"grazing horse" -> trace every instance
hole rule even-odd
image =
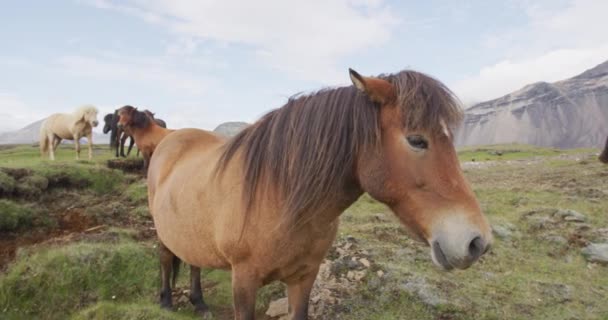
[[[54,152],[62,139],[70,140],[74,140],[76,155],[76,159],[80,159],[80,138],[86,137],[88,141],[88,159],[92,160],[92,128],[98,126],[97,115],[98,111],[96,107],[91,105],[86,105],[79,108],[72,114],[57,113],[50,116],[42,123],[40,130],[40,149],[42,157],[48,150],[51,161],[55,159]]]
[[[603,152],[600,154],[599,159],[600,161],[604,163],[608,163],[608,138],[607,136],[605,146]]]
[[[166,128],[160,125],[158,120],[163,121],[160,123],[166,125],[163,120],[153,118],[154,114],[147,110],[143,111],[140,111],[133,107],[128,105],[118,109],[118,128],[125,131],[125,133],[130,135],[134,139],[139,151],[141,151],[144,159],[144,172],[147,172],[149,162],[155,148],[165,136],[174,131]]]
[[[269,113],[228,141],[207,131],[192,129],[177,130],[163,139],[152,156],[148,174],[149,205],[160,242],[161,284],[160,304],[165,308],[172,307],[170,279],[176,257],[192,266],[190,299],[198,313],[209,310],[202,297],[199,267],[231,269],[235,319],[254,319],[256,292],[262,286],[278,279],[287,284],[290,319],[307,319],[309,296],[320,265],[336,236],[339,216],[365,192],[391,209],[414,238],[429,244],[432,261],[445,270],[467,268],[488,250],[492,241],[491,229],[472,190],[462,173],[453,142],[452,128],[462,120],[462,109],[452,93],[440,82],[421,73],[410,71],[376,77],[364,77],[350,69],[353,86],[327,89],[311,94],[292,97],[284,106]]]

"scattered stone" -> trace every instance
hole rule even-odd
[[[383,277],[385,273],[381,270],[378,270],[377,273],[378,277]]]
[[[505,240],[512,238],[513,234],[513,231],[509,228],[505,226],[501,225],[493,225],[492,227],[492,231],[496,237]]]
[[[365,258],[360,259],[359,261],[364,267],[369,268],[370,268],[371,264],[369,260]]]
[[[355,237],[351,235],[347,235],[346,237],[346,241],[353,243],[357,243],[357,241]]]
[[[447,303],[447,301],[439,296],[435,291],[433,287],[427,282],[426,278],[419,276],[414,276],[407,280],[407,282],[401,287],[405,290],[416,296],[426,304],[432,306],[436,306]]]
[[[556,211],[553,215],[553,216],[561,219],[568,222],[584,222],[588,219],[585,215],[573,210],[569,209],[563,210],[561,209]]]
[[[538,216],[540,217],[536,217],[530,218],[530,227],[535,230],[541,230],[549,228],[553,223],[553,222],[550,218],[543,216]]]
[[[282,316],[288,314],[288,301],[286,297],[271,302],[267,311],[266,310],[266,315],[270,316],[271,317],[277,317]]]
[[[354,280],[356,281],[360,281],[366,276],[366,272],[364,271],[356,271],[354,274]]]
[[[348,271],[347,274],[347,279],[352,280],[350,281],[355,280],[355,272],[353,271]]]
[[[569,242],[568,241],[565,237],[557,235],[548,235],[542,238],[545,240],[551,243],[561,245],[565,245]]]
[[[557,283],[553,283],[537,282],[537,286],[544,297],[548,300],[554,301],[558,303],[563,303],[572,300],[572,292],[573,290],[571,286],[564,284]]]
[[[589,245],[582,249],[582,253],[589,262],[594,262],[602,264],[608,264],[608,243],[590,243]]]

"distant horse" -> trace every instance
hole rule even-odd
[[[134,140],[133,137],[126,135],[122,130],[117,127],[118,119],[118,112],[117,110],[112,114],[107,114],[104,118],[105,126],[104,124],[103,133],[106,134],[110,131],[110,146],[111,150],[115,150],[115,156],[119,158],[119,150],[121,156],[125,157],[129,155],[134,144]],[[128,136],[130,139],[130,143],[128,147],[127,153],[125,156],[124,149],[124,145]]]
[[[98,111],[96,107],[91,105],[86,105],[77,109],[74,113],[70,114],[57,113],[50,116],[42,123],[40,130],[40,149],[42,157],[48,150],[51,160],[55,160],[54,152],[62,139],[70,140],[74,140],[76,155],[76,159],[80,159],[80,138],[86,137],[88,141],[88,158],[92,160],[92,128],[98,126],[97,115]]]
[[[119,118],[118,113],[118,109],[112,114],[107,114],[104,118],[105,126],[104,124],[103,133],[106,134],[110,131],[110,148],[116,151],[116,157],[119,157],[119,150],[120,152],[120,156],[127,157],[130,153],[135,142],[133,137],[125,133],[122,129],[117,126]],[[166,129],[166,123],[163,119],[154,118],[154,114],[148,110],[143,110],[160,126]],[[124,150],[124,146],[127,138],[130,138],[130,140],[126,155],[125,156]],[[137,155],[139,155],[139,150],[137,150]]]
[[[600,154],[599,159],[600,161],[604,163],[608,163],[608,137],[607,137],[604,149],[602,153]]]
[[[174,261],[180,259],[191,265],[191,300],[197,312],[203,313],[209,310],[202,297],[199,267],[231,269],[235,319],[254,319],[257,289],[277,279],[287,284],[290,319],[307,319],[309,296],[322,261],[335,238],[340,214],[366,192],[379,201],[389,206],[414,237],[428,244],[433,262],[444,269],[467,268],[488,249],[492,241],[491,229],[459,165],[451,130],[462,118],[462,109],[452,93],[439,81],[418,72],[408,71],[377,77],[364,77],[350,69],[350,76],[354,86],[326,89],[310,94],[293,97],[283,107],[269,113],[228,141],[207,131],[195,129],[178,130],[166,136],[157,147],[151,159],[148,175],[149,206],[160,242],[161,280],[161,307],[172,308],[170,278]]]
[[[147,172],[149,161],[156,147],[164,137],[174,131],[165,128],[166,124],[163,120],[153,118],[154,114],[148,110],[140,111],[131,106],[124,106],[118,110],[118,128],[125,131],[125,133],[130,135],[134,139],[139,151],[141,151],[144,159],[144,172]]]

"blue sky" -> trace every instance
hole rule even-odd
[[[349,83],[347,69],[351,67],[365,75],[396,72],[408,68],[428,73],[444,82],[467,104],[499,97],[532,82],[560,80],[575,75],[608,59],[608,21],[604,16],[608,9],[608,0],[499,1],[387,1],[379,0],[242,1],[168,0],[78,0],[36,1],[24,0],[3,3],[0,12],[2,49],[0,55],[0,132],[16,129],[56,112],[69,112],[82,104],[95,104],[103,114],[126,104],[153,110],[173,128],[192,127],[211,129],[225,121],[253,121],[267,111],[281,106],[291,94]]]

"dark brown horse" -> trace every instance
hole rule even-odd
[[[604,163],[608,163],[608,137],[607,137],[604,149],[602,153],[600,154],[599,159],[600,161]]]
[[[118,109],[112,114],[106,114],[104,118],[105,126],[104,124],[103,133],[105,134],[110,133],[110,146],[111,150],[115,150],[115,156],[119,158],[119,155],[123,157],[127,157],[130,153],[134,144],[134,138],[124,133],[122,129],[118,128]],[[125,156],[124,147],[127,138],[130,138],[130,141],[126,155]]]
[[[116,157],[120,156],[125,157],[129,156],[133,146],[135,143],[135,139],[131,136],[118,127],[118,122],[119,118],[118,114],[118,110],[115,110],[114,114],[106,114],[104,118],[105,126],[104,124],[103,133],[106,134],[110,131],[110,148],[116,152]],[[155,114],[148,110],[144,110],[144,112],[156,122],[160,127],[166,128],[166,123],[163,119],[155,118]],[[126,155],[124,151],[124,146],[127,138],[130,138],[128,149]],[[137,150],[137,155],[139,155],[139,150]]]
[[[338,227],[338,217],[365,192],[390,207],[413,237],[429,245],[433,263],[444,269],[466,269],[488,249],[492,241],[491,229],[469,185],[463,176],[453,143],[452,129],[462,118],[461,108],[449,90],[437,80],[417,72],[407,71],[376,77],[364,77],[351,70],[350,76],[354,86],[330,89],[291,98],[283,108],[272,111],[228,141],[204,130],[182,129],[167,135],[157,147],[151,159],[148,175],[149,206],[161,244],[161,306],[168,308],[172,306],[170,281],[176,256],[193,266],[191,300],[199,313],[207,310],[201,293],[199,267],[231,269],[235,319],[254,319],[256,292],[262,286],[276,280],[287,283],[290,319],[307,319],[309,296],[320,265],[335,237]]]
[[[118,109],[118,122],[117,127],[122,130],[134,139],[139,151],[141,151],[144,159],[144,172],[147,172],[147,170],[150,158],[156,147],[165,136],[174,131],[160,125],[166,125],[164,121],[153,118],[154,114],[148,110],[140,111],[133,107],[128,105]]]

